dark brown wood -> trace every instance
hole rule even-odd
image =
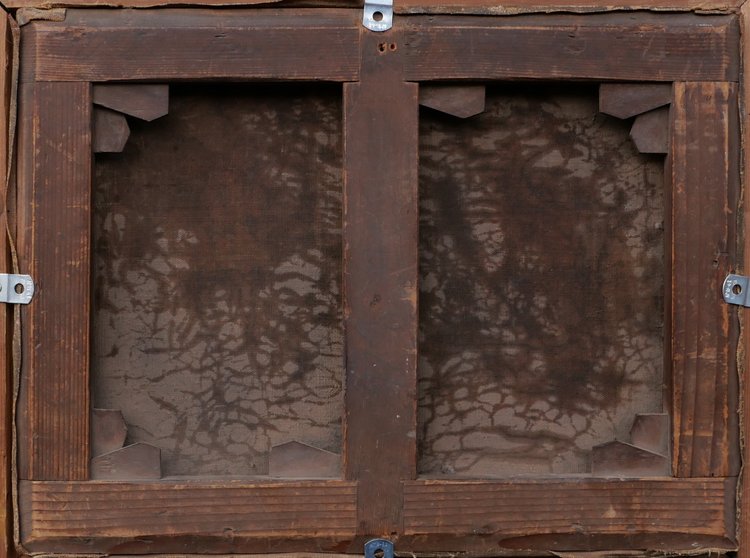
[[[12,502],[13,462],[12,454],[13,432],[12,422],[13,378],[12,366],[13,328],[13,312],[10,306],[3,304],[0,307],[0,370],[2,374],[0,381],[0,558],[11,558],[15,553],[13,542],[13,506]],[[13,269],[8,238],[8,174],[10,146],[8,142],[11,111],[15,111],[11,94],[12,88],[13,24],[11,17],[5,11],[0,11],[0,268],[4,273]]]
[[[362,33],[362,82],[345,85],[346,177],[347,408],[345,438],[345,476],[362,484],[358,498],[351,482],[346,496],[323,502],[304,493],[312,484],[278,483],[290,492],[261,498],[269,484],[252,485],[238,481],[212,485],[185,479],[168,483],[24,482],[21,490],[24,538],[32,552],[259,552],[286,549],[352,550],[351,537],[406,533],[405,550],[590,549],[614,544],[665,549],[733,548],[734,488],[732,479],[645,480],[476,483],[480,488],[421,490],[432,483],[415,481],[415,405],[417,245],[417,86],[404,80],[531,78],[672,79],[691,70],[691,80],[737,79],[736,26],[732,17],[634,15],[630,17],[615,15],[578,22],[574,17],[506,20],[497,25],[487,18],[428,26],[417,18],[407,39],[400,30],[382,35]],[[55,327],[65,315],[63,326],[89,332],[77,289],[71,302],[56,294],[80,284],[82,255],[70,247],[81,234],[90,203],[81,193],[82,164],[90,161],[89,112],[78,107],[83,124],[73,123],[67,97],[84,97],[85,83],[60,83],[53,80],[268,79],[358,79],[359,67],[338,47],[336,60],[313,70],[306,40],[334,37],[323,54],[359,36],[358,13],[331,12],[307,26],[292,18],[277,26],[265,10],[250,22],[228,12],[201,27],[190,13],[171,14],[175,27],[155,13],[145,25],[141,14],[71,14],[66,23],[31,23],[27,35],[23,155],[21,162],[22,252],[32,259],[21,263],[41,276],[41,305],[27,308],[26,366],[21,404],[21,466],[31,479],[84,478],[76,452],[87,447],[89,429],[78,413],[85,402],[88,341]],[[722,138],[725,147],[736,141],[736,123],[722,123],[735,92],[732,83],[682,84],[686,99],[674,119],[675,261],[681,264],[695,245],[697,254],[675,278],[691,278],[713,244],[716,270],[693,283],[673,281],[674,309],[688,308],[687,297],[710,292],[716,276],[734,263],[727,239],[713,236],[713,218],[723,219],[730,239],[736,161],[713,152],[705,137]],[[687,329],[703,324],[715,307],[700,299],[696,314],[675,319],[676,379],[681,382],[679,406],[692,394],[696,421],[683,420],[676,429],[686,450],[674,460],[681,467],[690,451],[690,475],[736,474],[736,431],[731,424],[735,399],[731,314],[722,314],[722,325],[697,332],[697,351]],[[702,181],[723,163],[733,185],[706,197],[693,173],[695,165],[705,165]],[[606,39],[614,43],[612,60],[600,60]],[[706,473],[703,442],[708,431],[712,440]],[[706,380],[703,361],[715,364],[715,374]],[[48,258],[64,281],[51,275]],[[712,60],[696,68],[687,61]],[[176,45],[192,45],[187,56]],[[502,50],[512,43],[515,57]]]
[[[503,482],[430,480],[407,482],[404,487],[404,531],[407,537],[399,543],[404,550],[415,552],[433,550],[468,549],[487,552],[510,548],[533,550],[600,550],[616,548],[668,548],[672,550],[720,547],[731,549],[734,545],[734,501],[735,479],[649,479],[624,481],[603,479],[574,481],[524,480]],[[545,534],[556,535],[544,539]]]
[[[672,260],[673,354],[673,473],[680,477],[735,476],[739,470],[737,408],[738,394],[735,351],[737,330],[736,309],[722,302],[720,284],[735,264],[735,228],[739,164],[734,146],[738,145],[737,86],[729,83],[680,83],[675,84],[671,149],[672,159],[673,253]]]
[[[160,452],[159,448],[146,443],[136,443],[93,458],[91,462],[91,480],[146,480],[161,479],[161,469]]]
[[[750,444],[746,442],[742,445],[741,459],[745,466],[741,468],[740,484],[743,488],[738,497],[739,516],[737,529],[739,546],[738,558],[750,558],[750,465]],[[745,312],[739,314],[742,321],[741,334],[739,342],[744,349],[738,356],[739,373],[745,377],[750,368],[750,328],[747,321],[750,316]],[[750,382],[743,381],[740,388],[740,427],[746,436],[750,429]],[[742,238],[737,240],[737,248],[743,255],[743,260],[737,264],[743,274],[750,274],[750,234],[745,233]],[[750,102],[750,72],[744,71],[742,75],[740,103],[746,108]],[[750,171],[750,159],[747,155],[746,143],[742,151],[746,154],[742,159],[742,188],[746,191],[749,183]],[[750,28],[750,4],[743,3],[741,11],[741,25],[744,35]],[[747,142],[747,130],[750,130],[750,111],[741,110],[742,141]],[[739,214],[745,223],[750,223],[750,203],[743,203]],[[750,41],[744,40],[742,44],[742,53],[744,61],[750,59]]]
[[[22,482],[20,488],[22,536],[26,549],[50,552],[104,552],[108,553],[193,552],[274,552],[316,549],[334,551],[349,540],[356,528],[356,483],[341,481],[319,481],[268,483],[233,481],[223,483],[159,481],[147,483],[89,482]]]
[[[118,153],[123,150],[127,142],[130,132],[126,119],[123,115],[107,109],[95,108],[93,112],[93,133],[92,148],[94,153]]]
[[[394,8],[397,14],[455,14],[459,13],[489,15],[516,15],[520,13],[548,13],[556,11],[577,12],[600,12],[608,10],[696,10],[720,12],[734,11],[740,4],[739,0],[616,0],[605,4],[591,0],[515,0],[501,5],[483,0],[452,0],[439,2],[432,0],[406,0],[396,4]],[[7,8],[16,8],[28,6],[51,7],[130,7],[139,8],[175,5],[179,6],[186,5],[185,0],[8,0],[5,4]],[[193,0],[188,4],[198,6],[252,6],[258,4],[273,5],[280,0]],[[324,2],[297,0],[292,5],[327,6],[335,6],[361,8],[361,2],[354,0],[328,0]],[[288,0],[280,4],[286,6]]]
[[[661,81],[689,78],[697,80],[738,80],[738,24],[735,16],[706,17],[690,14],[612,14],[524,16],[511,18],[447,17],[436,20],[421,15],[408,18],[411,25],[407,37],[406,75],[409,80],[465,79],[469,80],[542,78],[547,79],[582,78],[616,80]]]
[[[656,476],[670,476],[670,463],[666,456],[642,449],[633,445],[618,441],[613,441],[608,443],[593,447],[591,455],[593,476],[613,476],[630,478]]]
[[[630,432],[632,444],[637,447],[663,455],[669,455],[670,451],[670,423],[668,414],[664,413],[657,414],[638,414],[635,418]]]
[[[270,10],[252,13],[232,11],[186,10],[132,11],[68,10],[65,22],[33,22],[23,28],[23,48],[22,79],[27,80],[32,76],[39,81],[105,81],[120,80],[143,81],[178,79],[246,79],[350,81],[358,78],[358,37],[361,14],[351,10],[311,9]]]
[[[284,444],[272,447],[269,456],[269,476],[273,477],[294,478],[335,478],[341,476],[341,456],[337,454],[295,441],[291,441]]]
[[[56,0],[12,0],[18,3],[15,7],[21,8],[32,7],[44,8],[65,7],[106,7],[129,8],[145,8],[174,5],[179,6],[183,6],[188,5],[183,1],[159,0],[74,0],[71,2]],[[201,0],[201,2],[189,3],[198,6],[214,6],[221,7],[233,4],[232,0]],[[237,6],[250,6],[258,4],[273,4],[282,0],[243,0],[236,3]]]
[[[123,418],[121,411],[117,410],[101,409],[92,409],[91,428],[91,456],[94,457],[122,448],[125,442],[127,434],[127,427]]]
[[[691,0],[611,0],[607,3],[591,0],[513,0],[500,4],[483,0],[403,0],[395,5],[396,13],[431,14],[456,14],[501,15],[516,15],[522,13],[548,13],[558,11],[591,13],[618,10],[712,10],[719,12],[734,11],[740,4],[740,0],[710,0],[706,2]],[[10,0],[11,4],[29,2],[34,0]],[[96,1],[94,0],[78,0],[82,1]]]
[[[344,85],[345,175],[344,266],[345,296],[346,398],[344,464],[346,479],[359,480],[357,533],[369,536],[386,535],[400,530],[401,482],[416,476],[415,433],[416,429],[417,234],[418,85],[404,82],[401,67],[405,36],[398,30],[385,34],[366,33],[362,35],[361,83]]]
[[[622,119],[626,119],[660,107],[670,103],[672,96],[672,84],[608,84],[600,84],[599,93],[599,108],[601,112]]]
[[[431,85],[420,86],[419,99],[419,104],[460,118],[467,118],[483,112],[485,107],[485,85],[451,85],[447,84]]]
[[[640,153],[665,154],[669,151],[669,129],[670,119],[668,107],[662,107],[637,116],[631,129],[630,135]]]
[[[21,269],[29,273],[37,283],[33,303],[22,309],[24,354],[19,412],[19,471],[21,479],[66,480],[83,480],[88,478],[89,446],[89,351],[90,247],[89,243],[91,182],[91,101],[89,83],[31,83],[22,88],[19,133],[19,178],[18,249]]]
[[[169,86],[156,84],[142,85],[100,84],[94,85],[92,95],[94,104],[98,105],[147,121],[152,121],[168,114],[169,100]]]

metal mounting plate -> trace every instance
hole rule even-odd
[[[30,275],[4,274],[0,274],[0,302],[12,304],[29,304],[33,298],[34,292],[34,283]]]
[[[391,541],[384,539],[373,539],[366,542],[364,546],[364,554],[365,558],[394,558],[394,546]]]
[[[363,24],[369,30],[377,32],[383,32],[392,28],[393,14],[393,0],[376,0],[374,1],[366,0],[364,5]]]
[[[730,274],[725,278],[723,285],[722,291],[725,302],[746,307],[750,307],[750,278],[742,275]]]

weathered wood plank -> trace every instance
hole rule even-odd
[[[89,446],[89,304],[90,250],[89,246],[91,179],[91,110],[90,87],[89,83],[39,83],[24,86],[21,92],[19,139],[19,204],[18,225],[20,266],[33,276],[37,288],[33,303],[22,309],[23,331],[23,363],[21,393],[19,404],[19,469],[21,478],[49,480],[82,480],[88,478]]]
[[[202,79],[253,79],[350,81],[358,78],[358,52],[359,24],[352,10],[309,9],[271,10],[251,13],[231,11],[214,12],[207,10],[166,10],[155,12],[88,10],[68,10],[65,22],[33,22],[23,28],[24,50],[21,79],[35,78],[40,81],[79,81]]]
[[[573,15],[522,16],[511,18],[494,18],[446,16],[440,19],[423,16],[408,17],[410,27],[407,37],[406,75],[409,80],[468,79],[581,78],[616,80],[667,81],[686,78],[697,80],[738,80],[738,25],[735,16],[704,17],[691,14],[594,14],[585,16]]]
[[[671,144],[672,166],[673,247],[672,262],[672,318],[673,420],[673,472],[679,477],[736,476],[739,470],[737,409],[738,401],[735,351],[737,331],[737,310],[722,302],[720,286],[725,276],[735,265],[735,226],[739,169],[736,148],[739,144],[738,127],[737,87],[729,83],[676,83],[673,107],[673,127]]]
[[[505,548],[523,548],[529,550],[600,550],[616,548],[667,548],[671,550],[707,548],[711,545],[726,548],[734,547],[734,479],[641,479],[623,482],[619,480],[521,480],[504,482],[427,480],[406,482],[404,486],[404,532],[408,537],[398,545],[403,549],[415,552],[431,550],[442,536],[443,549],[501,550]]]
[[[484,0],[454,0],[439,2],[428,0],[404,0],[393,6],[397,14],[460,14],[495,15],[516,15],[522,13],[547,13],[558,11],[587,13],[614,10],[699,10],[709,12],[725,12],[734,11],[742,3],[738,0],[620,0],[605,4],[591,0],[545,0],[541,2],[534,0],[514,0],[508,3],[488,2]],[[9,8],[36,7],[44,8],[61,7],[109,7],[142,8],[164,6],[185,6],[186,2],[179,0],[8,0],[3,4]],[[189,3],[195,6],[252,6],[258,4],[272,5],[281,0],[195,0]],[[327,0],[323,5],[330,7],[344,7],[361,8],[363,2],[356,0]],[[286,0],[280,5],[309,6],[322,5],[314,0]]]
[[[354,533],[356,517],[356,483],[341,481],[317,481],[273,483],[225,482],[173,482],[165,481],[146,483],[93,482],[21,482],[22,537],[28,550],[51,552],[183,552],[187,549],[197,553],[209,549],[213,552],[249,551],[261,552],[310,549],[311,545],[322,550],[332,550],[337,542],[346,541]]]
[[[345,141],[344,164],[345,186],[344,252],[345,310],[345,341],[347,366],[344,463],[346,478],[359,480],[358,533],[370,536],[386,535],[399,530],[401,509],[401,481],[416,476],[416,432],[417,265],[418,87],[403,81],[400,50],[404,37],[399,31],[387,35],[365,34],[362,40],[362,79],[360,83],[344,85],[344,113]],[[379,44],[383,39],[397,48],[380,51]]]
[[[3,376],[0,385],[0,558],[8,558],[13,555],[12,500],[11,496],[12,470],[12,457],[11,453],[12,433],[11,415],[12,403],[12,353],[13,313],[10,306],[2,304],[0,308],[0,370]],[[8,196],[6,178],[8,174],[9,158],[9,127],[11,104],[13,42],[10,15],[0,10],[0,271],[9,272],[13,269],[7,232],[8,222],[8,212],[6,204]]]
[[[743,489],[738,500],[739,512],[738,529],[739,547],[738,558],[750,558],[750,465],[750,446],[747,442],[747,434],[750,430],[750,383],[746,379],[741,385],[741,404],[740,413],[742,430],[745,434],[745,442],[742,449],[741,459],[746,465],[742,468],[741,483]],[[750,223],[750,203],[747,203],[747,191],[750,174],[750,159],[747,155],[742,158],[742,186],[745,201],[741,210],[745,225],[744,238],[738,240],[737,247],[745,256],[740,268],[741,273],[747,274],[750,269],[750,234],[747,234],[747,223]],[[750,325],[748,321],[750,315],[745,311],[739,313],[741,321],[741,335],[740,342],[744,348],[738,361],[741,373],[745,378],[750,368]],[[742,76],[740,105],[748,108],[750,101],[750,72],[744,71]],[[741,22],[743,34],[750,30],[750,4],[744,2],[741,12]],[[747,143],[750,127],[750,111],[742,110],[742,141]],[[742,46],[743,60],[750,59],[750,41],[744,40]]]
[[[619,10],[663,10],[667,11],[682,10],[733,11],[742,4],[740,0],[709,0],[705,1],[687,0],[616,0],[605,3],[593,0],[511,0],[507,2],[489,2],[485,0],[446,0],[442,1],[426,0],[400,0],[395,6],[396,13],[407,14],[465,14],[488,15],[514,15],[526,13],[549,13],[557,11],[588,13]],[[30,2],[33,0],[9,0],[13,2]],[[97,0],[79,0],[92,2]]]
[[[114,84],[100,84],[94,85],[92,95],[94,104],[98,105],[147,121],[152,121],[168,114],[169,102],[169,86],[165,84],[128,85]]]

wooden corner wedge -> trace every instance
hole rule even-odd
[[[130,130],[125,117],[121,114],[106,109],[94,108],[93,153],[118,153],[123,151],[129,137]]]
[[[295,478],[332,478],[339,477],[341,473],[341,456],[337,454],[296,441],[290,441],[271,448],[269,460],[269,475],[274,477]]]
[[[627,119],[671,103],[672,91],[672,85],[668,83],[658,83],[656,84],[601,84],[599,91],[599,108],[600,112],[622,119]]]
[[[670,476],[670,463],[666,456],[651,452],[620,441],[612,441],[592,448],[592,476],[644,477],[657,476]]]
[[[665,413],[655,413],[651,414],[637,414],[630,432],[632,444],[640,448],[667,456],[669,452],[669,441],[670,427],[669,416]]]
[[[122,448],[125,442],[127,434],[127,427],[122,414],[120,410],[102,409],[93,409],[91,420],[91,455],[94,457],[102,455]]]
[[[666,154],[669,149],[669,107],[663,107],[645,113],[638,116],[635,120],[631,129],[630,135],[640,153],[661,154]]]
[[[161,479],[160,448],[144,443],[136,443],[100,456],[91,459],[91,480],[144,480]]]
[[[485,85],[421,85],[419,92],[419,104],[426,107],[460,118],[467,118],[482,113],[485,109]]]
[[[147,121],[152,121],[168,114],[169,102],[169,86],[165,84],[133,85],[107,84],[93,85],[93,100],[94,104]]]

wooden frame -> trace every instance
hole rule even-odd
[[[721,302],[719,284],[736,263],[735,220],[739,182],[737,84],[739,78],[738,25],[736,16],[657,15],[529,16],[511,19],[398,17],[393,31],[380,35],[361,30],[359,10],[289,9],[255,13],[196,10],[137,13],[69,10],[65,22],[32,22],[23,30],[18,171],[18,238],[21,268],[34,276],[39,287],[33,304],[23,310],[23,379],[18,418],[21,533],[23,548],[30,552],[129,553],[196,552],[361,551],[362,540],[376,535],[397,539],[399,549],[417,552],[444,551],[655,549],[735,549],[735,494],[739,463],[736,369],[737,313]],[[89,481],[88,357],[91,157],[91,82],[165,81],[170,80],[320,80],[344,82],[345,257],[347,396],[345,416],[344,481],[257,483],[223,481],[112,483]],[[567,79],[673,82],[669,168],[671,281],[668,306],[673,427],[673,478],[455,481],[416,479],[416,240],[418,81],[480,79]]]

